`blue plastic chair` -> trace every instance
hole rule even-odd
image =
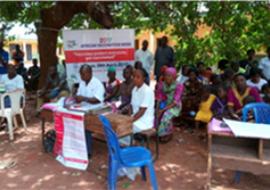
[[[254,119],[255,119],[255,123],[268,124],[270,124],[270,105],[265,103],[251,103],[244,106],[244,108],[242,110],[242,120],[244,121],[248,121],[248,115],[249,111],[253,111]],[[239,183],[240,181],[241,176],[242,172],[238,171],[236,171],[234,179],[235,183]]]
[[[252,103],[248,104],[243,108],[242,113],[243,117],[243,121],[247,121],[248,119],[248,113],[251,109],[253,111],[255,122],[256,123],[270,124],[270,105],[265,103]]]
[[[126,167],[139,167],[141,168],[142,176],[143,180],[146,180],[145,169],[145,167],[148,167],[153,190],[158,190],[158,187],[155,172],[152,161],[152,157],[150,151],[143,147],[134,147],[120,148],[117,135],[114,132],[108,119],[104,116],[100,115],[99,118],[103,125],[103,127],[107,141],[107,145],[109,150],[109,156],[108,189],[110,190],[114,190],[116,189],[117,177],[117,172],[119,168]]]

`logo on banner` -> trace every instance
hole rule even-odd
[[[74,48],[77,44],[75,40],[70,40],[68,41],[67,42],[67,47],[70,48]]]
[[[113,42],[112,41],[112,37],[102,37],[99,39],[99,43],[104,44]]]

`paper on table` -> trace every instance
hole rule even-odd
[[[223,119],[226,124],[230,127],[234,135],[238,137],[258,138],[266,139],[270,139],[270,125],[265,124],[261,124],[245,122],[231,120],[227,119]]]
[[[81,102],[83,103],[73,105],[69,108],[70,110],[81,111],[86,112],[90,110],[94,110],[102,107],[104,104],[90,104],[85,102]]]
[[[53,111],[54,111],[59,108],[63,107],[64,103],[64,99],[66,98],[62,97],[56,102],[52,102],[43,104],[41,108],[42,109],[47,109]]]
[[[213,118],[209,124],[209,127],[210,131],[221,132],[231,132],[231,129],[229,127],[225,127],[225,128],[220,126],[222,122],[223,121],[221,121],[217,119]]]

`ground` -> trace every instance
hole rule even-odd
[[[21,127],[15,131],[15,139],[12,143],[8,139],[8,135],[3,131],[0,132],[0,178],[1,190],[8,189],[18,189],[22,190],[27,189],[89,189],[95,190],[98,189],[106,189],[107,159],[107,145],[101,142],[95,141],[93,146],[94,152],[87,171],[82,171],[66,168],[56,161],[53,155],[42,152],[40,122],[35,116],[33,101],[28,101],[26,108],[26,115],[28,127],[27,133]],[[189,190],[204,189],[206,183],[207,149],[207,145],[206,141],[199,138],[196,131],[187,130],[187,126],[176,128],[173,140],[166,144],[162,144],[160,148],[160,158],[154,163],[158,182],[159,188],[169,190],[180,189]],[[247,173],[242,176],[240,184],[233,184],[232,182],[234,171],[223,170],[219,168],[214,168],[213,172],[212,189],[218,190],[223,189],[242,189],[246,190],[257,189],[269,189],[270,185],[269,176],[257,176]],[[151,185],[149,181],[145,182],[138,176],[134,182],[124,178],[119,179],[117,185],[119,190],[130,189],[151,189]],[[7,168],[2,168],[7,163]],[[53,126],[48,124],[48,128]]]

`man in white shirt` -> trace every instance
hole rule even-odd
[[[77,103],[85,102],[91,104],[102,104],[104,100],[105,90],[104,86],[103,85],[97,78],[93,77],[92,70],[91,66],[84,64],[86,65],[81,66],[80,71],[81,80],[83,80],[79,83],[79,87],[75,99]],[[86,139],[88,154],[90,158],[91,155],[92,136],[90,132],[86,130],[85,132],[86,134]]]
[[[135,53],[135,61],[139,61],[141,62],[143,67],[147,72],[150,77],[151,72],[150,74],[153,64],[154,60],[153,55],[147,48],[148,48],[148,41],[146,40],[144,40],[142,44],[142,49],[138,49]]]
[[[76,97],[75,98],[78,103],[82,102],[86,102],[92,104],[102,104],[104,100],[105,89],[103,84],[96,78],[92,76],[92,70],[91,66],[87,65],[83,65],[80,69],[81,83],[80,81],[79,86]]]
[[[6,93],[7,92],[10,92],[18,90],[22,90],[24,89],[24,85],[23,78],[19,75],[17,74],[15,66],[10,64],[9,66],[8,64],[8,74],[6,74],[2,75],[0,82],[4,84]]]
[[[259,63],[259,67],[263,72],[264,77],[268,80],[270,80],[270,47],[268,47],[267,50],[267,56],[261,59]]]
[[[8,73],[3,75],[0,80],[0,83],[4,85],[5,91],[6,92],[11,92],[19,90],[24,90],[24,85],[23,78],[19,75],[17,74],[16,69],[14,65],[9,64],[7,68],[8,69],[7,71]],[[11,105],[10,98],[8,97],[6,97],[4,101],[5,107],[10,107]]]

